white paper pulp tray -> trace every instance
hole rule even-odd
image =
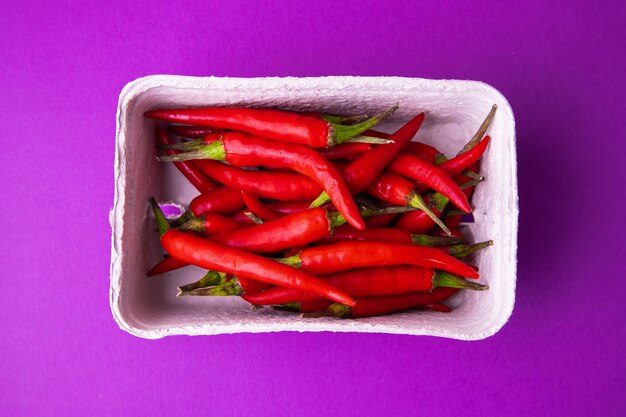
[[[125,86],[120,95],[117,117],[114,206],[111,213],[112,244],[110,300],[113,315],[121,328],[134,335],[145,338],[159,338],[169,335],[211,335],[225,333],[288,331],[329,331],[387,333],[440,336],[464,340],[479,340],[494,334],[506,323],[512,311],[515,296],[518,204],[514,118],[508,102],[497,90],[481,82],[384,77],[254,78],[182,77],[157,75],[138,79]],[[419,112],[426,111],[426,119],[416,139],[433,144],[449,155],[455,155],[476,130],[494,102],[499,107],[489,133],[493,137],[480,168],[488,180],[477,188],[473,199],[475,223],[467,227],[474,242],[494,239],[495,245],[481,252],[473,261],[480,267],[481,281],[490,285],[488,292],[462,291],[448,302],[456,308],[449,314],[415,310],[392,315],[357,320],[328,318],[304,319],[297,315],[265,308],[252,311],[248,304],[235,297],[176,297],[177,286],[198,280],[204,272],[192,266],[160,276],[149,278],[144,274],[163,254],[148,203],[150,197],[187,204],[197,193],[171,164],[156,161],[154,130],[156,122],[143,117],[144,112],[151,109],[192,106],[248,106],[320,111],[331,114],[376,113],[396,103],[401,104],[393,117],[379,128],[390,131]]]

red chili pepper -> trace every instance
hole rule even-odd
[[[209,128],[203,127],[183,125],[169,125],[168,128],[171,132],[177,135],[185,138],[196,139],[201,138],[212,132],[213,130]]]
[[[166,252],[176,258],[202,268],[221,271],[226,273],[267,283],[273,285],[295,288],[314,293],[337,302],[354,306],[354,299],[322,280],[308,273],[294,269],[288,266],[241,250],[216,243],[210,240],[189,235],[174,229],[170,229],[164,216],[154,199],[151,202],[159,229],[161,243]]]
[[[221,215],[206,213],[198,217],[194,217],[179,227],[180,230],[189,230],[201,232],[205,235],[211,235],[230,232],[236,230],[246,227],[247,226],[230,218]]]
[[[454,177],[460,174],[464,171],[468,169],[473,165],[478,162],[486,150],[490,140],[490,136],[487,136],[475,146],[466,152],[459,155],[440,164],[439,166],[451,176]]]
[[[181,162],[176,162],[175,164],[177,168],[199,192],[203,192],[212,190],[218,187],[218,185],[197,167],[193,161],[183,161]],[[157,126],[155,129],[158,142],[164,145],[168,145],[173,143],[169,135],[161,127]],[[165,152],[169,155],[175,155],[180,152],[172,149],[167,149]]]
[[[361,297],[356,299],[356,305],[350,308],[344,308],[339,304],[333,304],[328,307],[327,312],[331,315],[337,317],[350,317],[354,318],[375,316],[404,310],[420,306],[429,305],[439,303],[445,300],[459,290],[455,288],[440,287],[435,289],[431,292],[415,292],[407,294],[391,295],[376,297]]]
[[[449,287],[469,289],[481,291],[488,289],[488,286],[474,283],[444,272],[419,267],[402,265],[401,266],[366,268],[320,277],[353,297],[378,296],[410,293],[417,291],[430,291],[438,287]],[[309,302],[319,300],[318,296],[295,289],[280,287],[274,287],[255,294],[243,294],[242,298],[255,305],[273,305],[304,301]]]
[[[187,263],[179,260],[171,256],[166,256],[149,270],[146,275],[150,277],[158,275],[178,269],[190,265]]]
[[[248,228],[212,236],[211,240],[256,253],[271,253],[289,249],[294,246],[299,246],[316,241],[330,233],[333,228],[344,223],[345,219],[337,213],[330,212],[323,208],[318,208],[292,214]]]
[[[271,203],[266,205],[267,208],[279,213],[282,215],[300,212],[304,211],[309,209],[309,201],[294,201],[292,202],[279,202]],[[245,215],[246,210],[244,209],[232,215],[231,219],[241,222],[250,224],[251,220]]]
[[[255,197],[245,192],[242,192],[242,197],[245,204],[249,211],[253,214],[260,218],[264,221],[268,221],[277,219],[282,216],[277,212],[268,207]]]
[[[343,143],[329,148],[323,148],[319,149],[320,154],[324,157],[329,160],[335,160],[345,158],[345,157],[359,155],[371,150],[373,146],[367,143],[351,142],[347,143]]]
[[[194,161],[203,172],[226,186],[230,188],[244,191],[256,197],[285,201],[300,201],[309,200],[320,194],[321,188],[316,182],[304,175],[290,171],[272,172],[247,170],[212,160],[197,160]]]
[[[235,190],[228,188],[220,188],[202,194],[194,198],[189,205],[189,209],[194,215],[198,217],[205,213],[220,214],[230,214],[242,208],[244,204],[240,191]]]
[[[442,194],[446,196],[459,208],[467,213],[471,212],[471,207],[465,196],[459,187],[454,181],[446,172],[436,165],[414,155],[404,153],[397,156],[387,167],[388,171],[423,183]]]
[[[365,225],[353,200],[349,189],[338,170],[315,150],[305,146],[289,143],[281,143],[237,132],[227,132],[222,135],[222,139],[207,145],[204,148],[179,155],[161,157],[161,160],[170,161],[190,159],[208,159],[225,160],[232,165],[241,166],[254,166],[265,165],[282,166],[292,169],[309,177],[315,181],[330,195],[333,202],[337,208],[350,224],[359,229],[363,229]]]
[[[290,303],[278,306],[274,306],[273,308],[278,310],[297,311],[303,313],[314,313],[323,311],[333,303],[325,299],[320,299],[319,301],[305,302]]]
[[[439,249],[420,246],[412,246],[389,242],[344,241],[330,245],[311,247],[292,257],[277,260],[291,266],[316,274],[326,274],[344,271],[350,269],[374,266],[386,266],[404,264],[444,270],[455,274],[471,278],[477,278],[478,274],[473,269]]]
[[[236,130],[246,132],[253,135],[279,141],[307,145],[316,148],[321,148],[336,145],[356,136],[379,122],[394,112],[398,106],[394,106],[380,114],[359,124],[347,126],[312,117],[303,116],[299,114],[285,111],[270,109],[236,108],[195,108],[150,111],[144,114],[148,117],[173,122],[197,125],[229,130]]]
[[[319,240],[324,243],[331,243],[348,240],[380,241],[401,243],[406,244],[413,244],[421,246],[437,246],[458,243],[462,240],[458,238],[439,237],[422,234],[412,234],[405,230],[394,228],[388,228],[368,227],[364,230],[360,231],[347,224],[336,228],[332,234]]]
[[[377,147],[371,151],[363,154],[360,158],[349,164],[342,172],[343,177],[348,185],[349,189],[353,194],[357,194],[367,189],[378,177],[382,173],[386,166],[400,151],[404,145],[410,141],[420,128],[425,116],[424,113],[420,113],[391,135],[390,139],[394,141],[393,143]],[[311,206],[316,207],[323,206],[328,200],[329,196],[322,193],[319,197],[315,199]]]
[[[398,216],[398,214],[384,214],[375,216],[366,219],[366,223],[367,227],[386,227],[390,225]]]
[[[386,173],[382,173],[367,190],[368,194],[381,200],[389,202],[393,204],[402,205],[406,205],[417,208],[423,212],[446,233],[450,235],[450,231],[434,212],[430,210],[422,198],[413,188],[413,184],[408,180],[397,175]]]
[[[407,152],[415,155],[434,163],[439,155],[443,154],[438,150],[432,146],[421,142],[414,141],[410,141],[402,148],[403,152]],[[369,129],[371,130],[364,131],[364,135],[375,137],[383,139],[389,139],[390,134]]]
[[[267,289],[271,287],[271,285],[264,282],[259,281],[245,278],[241,277],[237,277],[237,280],[242,290],[247,294],[253,294],[258,293]]]
[[[413,233],[427,233],[435,224],[429,216],[420,211],[413,211],[403,214],[395,225],[398,228],[407,230]],[[425,202],[431,210],[436,216],[440,216],[450,200],[446,196],[440,193],[431,193],[424,196]],[[482,181],[482,180],[471,179],[471,180],[461,185],[461,189],[474,186],[476,184]]]

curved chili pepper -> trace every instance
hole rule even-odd
[[[466,152],[446,161],[445,161],[438,165],[451,176],[454,177],[473,166],[477,162],[478,162],[486,150],[490,141],[490,137],[487,136],[475,146]]]
[[[356,299],[356,303],[353,307],[343,308],[341,304],[334,303],[327,308],[327,312],[334,317],[348,317],[357,318],[374,316],[391,313],[425,305],[430,305],[442,302],[459,290],[455,288],[440,287],[430,292],[415,292],[407,294],[392,295],[376,297],[361,297]]]
[[[432,146],[421,142],[413,141],[409,141],[402,149],[403,152],[407,152],[413,154],[429,161],[435,163],[436,159],[443,154],[438,150]],[[365,135],[383,139],[389,139],[390,134],[369,129],[363,133]]]
[[[277,212],[268,207],[255,197],[247,193],[242,191],[242,197],[244,202],[246,206],[252,214],[256,215],[264,221],[268,221],[277,219],[282,216]]]
[[[358,124],[347,126],[312,117],[303,116],[299,114],[285,111],[270,109],[238,108],[193,108],[149,111],[145,113],[146,117],[180,123],[211,127],[221,129],[242,131],[257,136],[284,142],[306,145],[316,148],[322,148],[336,145],[356,136],[373,126],[391,114],[397,109],[396,105],[374,117]]]
[[[467,213],[471,212],[471,207],[465,196],[459,187],[455,182],[446,172],[436,165],[414,155],[404,153],[397,156],[387,167],[388,171],[423,183],[440,193],[446,196],[459,208]]]
[[[298,112],[299,115],[321,119],[326,120],[326,121],[338,124],[348,124],[357,123],[368,119],[368,116],[364,114],[351,116],[339,116],[326,114],[319,112],[306,111],[308,112]]]
[[[288,202],[277,202],[271,203],[266,205],[267,208],[276,212],[282,215],[300,212],[304,211],[309,209],[309,201],[290,201]],[[230,218],[239,222],[247,223],[251,223],[250,219],[245,215],[246,210],[244,209],[232,215]]]
[[[333,228],[345,223],[345,219],[337,213],[330,212],[322,207],[301,212],[291,214],[252,227],[212,236],[211,240],[256,253],[272,253],[313,242],[331,233]]]
[[[350,269],[374,266],[386,266],[404,264],[439,269],[470,278],[475,278],[479,276],[476,271],[460,261],[452,257],[439,249],[427,247],[406,245],[390,242],[345,241],[329,245],[311,247],[294,256],[277,260],[291,266],[316,274],[326,274],[344,271]]]
[[[268,284],[301,289],[341,303],[354,305],[354,301],[351,297],[324,281],[310,274],[248,252],[216,243],[210,240],[186,234],[175,229],[171,229],[155,200],[151,198],[151,203],[159,230],[161,245],[173,257],[205,269],[216,270],[246,278],[264,282]]]
[[[395,132],[389,136],[395,142],[384,146],[379,146],[363,155],[343,169],[341,173],[352,194],[357,194],[367,189],[378,177],[382,173],[386,166],[415,135],[420,128],[425,117],[424,113],[420,113]],[[312,202],[311,207],[319,207],[326,203],[329,199],[329,195],[323,193]]]
[[[413,188],[413,184],[408,180],[402,177],[392,174],[386,173],[382,173],[367,190],[368,194],[381,200],[389,202],[393,204],[411,206],[417,208],[423,212],[446,233],[450,236],[451,232],[439,218],[439,217],[430,210],[422,198]]]
[[[393,242],[407,244],[413,244],[421,246],[437,246],[458,243],[462,240],[455,237],[451,238],[447,237],[439,237],[422,234],[412,234],[406,230],[394,228],[388,228],[368,227],[364,230],[360,231],[347,224],[335,229],[331,234],[319,240],[324,243],[331,243],[348,240],[380,241]]]
[[[205,213],[220,214],[230,214],[242,208],[244,204],[240,191],[235,190],[228,188],[221,188],[203,193],[192,200],[189,205],[189,210],[197,217],[198,217]]]
[[[291,143],[281,143],[237,132],[225,132],[221,139],[206,145],[201,149],[178,155],[160,157],[165,161],[171,161],[193,159],[206,159],[225,160],[232,165],[241,166],[247,166],[270,165],[287,167],[308,176],[320,185],[326,191],[337,208],[350,224],[359,229],[363,229],[365,225],[353,200],[349,189],[338,170],[315,150],[305,146]]]
[[[178,269],[190,265],[187,263],[179,260],[171,256],[166,256],[149,270],[146,274],[149,277],[158,275]]]
[[[205,173],[227,187],[244,191],[256,197],[284,201],[296,201],[311,200],[311,195],[317,196],[322,189],[315,181],[304,175],[290,171],[273,172],[248,170],[211,160],[195,160],[196,165]]]
[[[218,187],[216,183],[197,167],[193,161],[175,162],[177,168],[198,191],[203,192],[212,190]],[[167,133],[161,127],[157,126],[155,129],[158,142],[164,145],[172,144],[173,142]],[[172,149],[167,149],[165,152],[169,155],[175,155],[180,152]]]
[[[210,133],[212,133],[213,129],[203,127],[184,125],[169,125],[168,128],[171,132],[177,135],[185,138],[196,139],[201,138],[205,136]]]
[[[461,288],[482,291],[487,290],[488,286],[474,283],[444,272],[418,267],[401,265],[403,266],[366,268],[320,277],[353,297],[378,296],[410,293],[417,291],[430,291],[438,287],[446,287]],[[255,294],[243,294],[242,298],[255,305],[270,305],[285,304],[295,302],[308,302],[320,300],[318,296],[295,289],[280,287],[274,287]]]
[[[206,235],[211,235],[230,232],[245,227],[245,225],[230,218],[220,215],[209,213],[205,213],[202,215],[191,219],[179,227],[180,230],[191,230],[201,232]]]

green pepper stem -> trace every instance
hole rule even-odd
[[[433,283],[433,288],[438,287],[448,287],[453,288],[466,289],[478,291],[485,291],[489,289],[488,285],[485,285],[469,281],[457,276],[441,270],[437,270],[433,276],[432,285]]]
[[[444,223],[440,220],[438,216],[433,213],[428,207],[420,195],[413,191],[407,197],[407,205],[414,207],[421,210],[436,224],[448,235],[450,236],[451,232]]]
[[[471,139],[463,148],[457,155],[460,155],[470,150],[477,145],[484,136],[486,132],[490,126],[494,118],[497,109],[497,105],[493,103],[493,106],[477,131]]]
[[[297,254],[289,257],[279,258],[272,258],[274,261],[282,263],[293,267],[297,269],[301,267],[302,262],[299,253]]]
[[[493,240],[489,240],[487,241],[478,243],[471,245],[463,244],[459,244],[450,246],[449,251],[450,255],[456,258],[462,258],[488,247],[493,246]]]
[[[259,225],[264,223],[264,221],[262,219],[251,212],[247,212],[247,211],[243,213],[246,216],[256,224]]]
[[[169,221],[170,227],[178,227],[182,225],[195,217],[191,211],[187,211],[184,213],[176,219],[170,222]]]
[[[365,113],[360,115],[350,116],[343,117],[345,116],[323,115],[322,118],[324,120],[334,124],[348,124],[357,123],[368,119],[368,117]]]
[[[324,191],[310,204],[309,208],[315,208],[320,207],[327,203],[330,199],[329,195]]]
[[[202,139],[196,139],[190,141],[168,144],[162,144],[160,143],[156,146],[162,149],[170,149],[186,151],[198,150],[202,149],[206,146],[206,142]]]
[[[236,278],[234,278],[224,283],[216,286],[205,288],[199,288],[188,291],[183,291],[177,295],[182,296],[238,296],[244,293],[243,289]]]
[[[178,230],[187,231],[191,231],[204,232],[205,230],[204,224],[204,220],[201,216],[200,218],[193,218],[184,223],[178,227],[180,229]]]
[[[395,105],[375,116],[358,124],[350,125],[344,125],[331,123],[328,141],[328,146],[333,146],[344,142],[356,136],[372,127],[392,114],[399,107],[399,103]]]
[[[226,282],[228,277],[227,274],[215,271],[208,271],[202,278],[195,282],[190,284],[183,285],[178,287],[178,292],[177,296],[182,296],[193,290],[215,286],[223,284]]]
[[[157,159],[164,162],[174,162],[198,159],[225,160],[226,156],[224,145],[222,140],[217,140],[209,144],[204,144],[202,148],[191,151],[173,155],[166,155],[158,157]]]
[[[394,141],[389,139],[385,139],[371,136],[360,135],[358,135],[345,141],[344,143],[350,142],[357,143],[362,143],[379,145],[390,144],[394,143]]]
[[[424,234],[411,234],[411,238],[414,245],[423,246],[428,246],[430,247],[450,244],[454,244],[462,242],[463,238],[451,236],[452,237],[444,237],[432,236]]]
[[[170,228],[170,227],[164,214],[154,198],[151,196],[150,202],[154,215],[156,219],[159,233],[160,236],[163,236]]]

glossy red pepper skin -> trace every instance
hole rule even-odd
[[[430,291],[433,287],[434,270],[430,269],[404,265],[399,265],[388,267],[378,267],[359,269],[320,277],[353,297],[376,296],[398,294],[404,294],[416,291]],[[260,293],[249,295],[245,300],[257,305],[273,305],[297,302],[308,302],[320,300],[319,296],[290,288],[274,287]]]
[[[368,227],[364,230],[360,231],[349,225],[342,225],[334,230],[333,233],[319,240],[324,243],[331,243],[348,240],[379,241],[394,242],[409,245],[413,244],[411,233],[405,230],[393,228],[377,227]]]
[[[405,245],[392,242],[379,242],[345,241],[329,245],[317,246],[306,249],[296,256],[293,265],[311,273],[319,275],[334,273],[354,269],[374,266],[411,265],[427,268],[440,269],[458,275],[470,278],[475,278],[479,277],[475,270],[458,260],[446,254],[439,249],[419,246]]]
[[[196,139],[201,138],[212,132],[213,130],[209,128],[203,127],[183,125],[169,125],[168,128],[171,132],[177,135],[185,138]]]
[[[294,201],[292,202],[278,202],[267,204],[266,207],[282,215],[296,213],[304,211],[309,209],[310,201]],[[230,218],[239,222],[251,224],[252,222],[245,214],[246,210],[244,209],[232,215]]]
[[[198,191],[203,192],[210,191],[219,187],[217,183],[216,183],[210,178],[198,167],[194,161],[182,161],[174,163],[177,168]],[[165,145],[169,145],[173,143],[172,140],[165,130],[158,126],[155,129],[158,143]],[[174,155],[180,152],[172,149],[168,149],[164,151],[169,155]]]
[[[378,177],[383,172],[385,168],[411,139],[416,135],[420,128],[424,119],[424,113],[420,113],[395,132],[389,136],[393,143],[382,146],[378,146],[371,151],[364,154],[359,158],[350,164],[341,172],[352,193],[355,194],[365,191]]]
[[[244,203],[240,191],[235,190],[228,188],[218,188],[218,189],[206,192],[196,197],[190,202],[189,207],[190,211],[197,217],[199,217],[206,213],[219,214],[230,214],[244,207]]]
[[[330,123],[318,118],[303,116],[299,114],[285,111],[270,109],[236,108],[217,108],[197,108],[162,110],[151,111],[146,113],[147,117],[179,123],[196,125],[228,130],[236,130],[246,132],[256,136],[272,139],[278,141],[303,144],[318,148],[327,147],[332,136],[332,128]]]
[[[234,166],[257,166],[262,165],[283,166],[306,175],[318,183],[328,194],[339,211],[346,219],[351,224],[358,229],[363,229],[365,224],[353,199],[349,189],[338,170],[315,150],[305,146],[289,143],[281,143],[236,132],[229,132],[222,135],[222,141],[226,155],[225,160]]]
[[[148,271],[146,275],[150,277],[158,275],[178,269],[190,265],[171,256],[166,256],[159,262]]]
[[[412,194],[415,194],[414,186],[412,182],[398,175],[387,173],[382,173],[366,191],[369,195],[392,204],[401,206],[409,204]]]
[[[469,169],[478,162],[485,152],[490,141],[490,137],[486,135],[477,145],[466,152],[446,161],[445,161],[438,165],[451,176],[455,177],[464,171]]]
[[[268,284],[300,289],[308,292],[312,292],[345,305],[354,305],[354,301],[351,297],[322,280],[310,274],[248,252],[216,243],[210,240],[186,234],[174,229],[169,229],[162,233],[161,240],[162,246],[170,255],[185,262],[210,270],[220,271],[240,277],[256,280]]]
[[[385,214],[381,215],[377,215],[365,219],[367,227],[386,227],[392,224],[395,219],[400,215],[397,214]]]
[[[295,213],[251,227],[213,236],[210,240],[256,253],[272,253],[313,242],[329,234],[332,226],[327,210],[323,208],[315,208],[303,212]]]
[[[404,153],[397,156],[387,167],[388,171],[420,182],[448,197],[456,206],[467,213],[471,212],[471,207],[466,197],[456,182],[442,169],[438,166],[414,155]]]
[[[230,232],[236,230],[240,229],[245,226],[238,222],[230,218],[220,215],[208,213],[203,214],[204,231],[205,235],[211,235]]]
[[[264,282],[263,282],[241,277],[237,277],[238,282],[240,287],[241,287],[245,294],[255,294],[265,290],[273,286]]]
[[[441,152],[432,146],[421,142],[413,141],[409,141],[402,149],[403,152],[407,152],[418,156],[429,161],[434,163],[436,159]],[[390,134],[374,130],[367,130],[362,134],[367,136],[371,136],[383,139],[389,139]]]
[[[354,318],[375,316],[405,310],[419,306],[435,304],[439,303],[445,300],[455,293],[459,289],[451,288],[439,287],[430,292],[415,292],[407,294],[391,295],[376,297],[362,297],[356,299],[356,304],[352,309],[351,316]]]
[[[268,221],[277,219],[281,217],[281,214],[275,211],[268,207],[255,197],[245,192],[242,192],[242,197],[244,202],[246,206],[250,212],[264,221]]]
[[[225,164],[217,161],[200,159],[194,161],[203,172],[212,178],[230,188],[244,191],[256,197],[284,201],[297,201],[310,200],[316,197],[323,190],[318,184],[307,176],[289,171],[272,172],[248,170]]]
[[[372,145],[365,143],[353,142],[349,142],[333,146],[329,148],[325,148],[319,149],[320,154],[324,157],[329,160],[333,160],[342,159],[351,156],[359,155],[371,150],[372,149]]]

